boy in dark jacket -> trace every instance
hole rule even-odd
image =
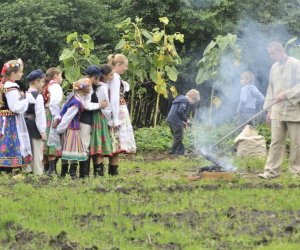
[[[191,109],[191,105],[200,100],[200,92],[195,89],[191,89],[193,90],[188,91],[185,96],[179,95],[173,102],[170,110],[167,117],[167,122],[168,122],[173,135],[173,143],[172,148],[170,154],[184,155],[185,149],[183,143],[183,138],[184,130],[186,127],[191,125],[191,123],[187,116]]]

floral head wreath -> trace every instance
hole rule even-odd
[[[19,58],[17,61],[17,63],[5,63],[2,69],[1,74],[3,77],[6,73],[7,71],[7,69],[12,68],[20,68],[22,65],[23,64],[21,59]]]
[[[89,78],[86,78],[79,80],[73,83],[73,86],[74,90],[82,90],[90,86],[91,84],[91,82]]]

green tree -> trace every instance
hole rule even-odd
[[[120,49],[129,58],[129,68],[130,78],[133,83],[131,85],[135,85],[136,80],[143,82],[145,78],[150,78],[155,84],[154,88],[157,93],[156,106],[154,116],[154,126],[156,126],[159,107],[159,103],[160,95],[163,95],[166,99],[168,96],[168,87],[170,81],[174,82],[177,80],[178,72],[175,66],[181,62],[180,58],[176,51],[174,41],[177,40],[183,43],[184,36],[178,32],[172,35],[167,34],[165,26],[168,25],[169,21],[165,16],[159,19],[164,25],[164,29],[153,28],[151,32],[143,28],[142,27],[142,19],[136,18],[134,23],[128,18],[116,26],[124,32],[122,38],[116,47],[116,49]],[[169,90],[176,96],[178,91],[172,85]],[[132,95],[132,102],[133,98],[134,93]]]
[[[65,76],[65,80],[63,84],[63,89],[67,90],[73,82],[77,80],[84,75],[83,73],[86,67],[95,64],[99,66],[100,62],[97,56],[92,53],[94,49],[94,43],[91,37],[87,33],[79,37],[77,31],[68,35],[66,40],[68,47],[63,49],[59,59],[63,64],[63,69]]]
[[[209,118],[209,123],[211,123],[212,109],[213,104],[220,105],[219,99],[214,93],[216,83],[222,85],[219,87],[227,88],[225,86],[233,83],[232,75],[225,75],[220,74],[220,70],[223,62],[221,58],[227,57],[226,63],[228,68],[238,67],[240,63],[240,58],[241,50],[237,43],[237,35],[228,34],[225,36],[217,36],[216,39],[211,41],[205,50],[201,59],[198,63],[199,68],[196,79],[196,84],[201,84],[207,81],[210,81],[212,86],[211,89],[210,107]],[[227,71],[232,72],[232,69]],[[217,78],[220,81],[216,81]]]

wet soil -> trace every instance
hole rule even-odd
[[[40,232],[35,232],[31,230],[26,229],[12,221],[7,221],[4,226],[4,228],[6,235],[5,239],[1,241],[0,245],[5,249],[41,249],[49,247],[55,249],[67,250],[88,249],[99,249],[95,246],[82,248],[78,242],[70,241],[65,231],[61,231],[57,236],[53,237],[48,236],[46,233]]]

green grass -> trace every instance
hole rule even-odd
[[[197,168],[210,164],[200,157],[193,158],[185,157],[175,158],[161,154],[126,156],[121,159],[120,173],[118,177],[91,178],[84,180],[73,181],[69,179],[48,179],[48,177],[27,177],[23,180],[15,180],[6,176],[0,176],[0,184],[2,191],[0,195],[0,245],[2,249],[12,248],[17,249],[69,249],[97,248],[102,249],[222,249],[298,249],[300,242],[300,180],[292,178],[286,171],[286,163],[281,178],[267,181],[256,178],[255,174],[263,169],[263,160],[249,160],[234,159],[239,172],[231,182],[225,181],[200,180],[193,182],[187,181],[186,176],[197,172]]]

